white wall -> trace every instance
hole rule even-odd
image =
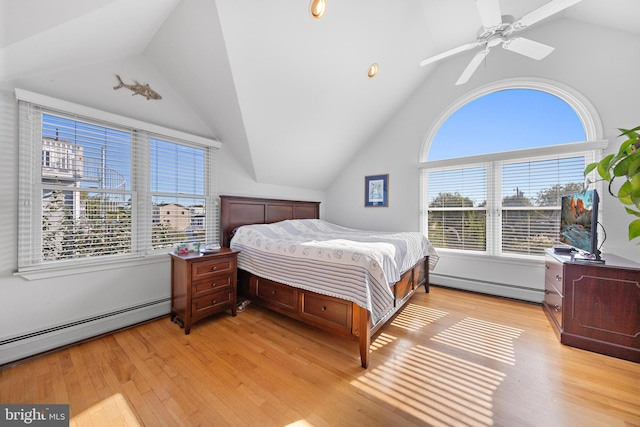
[[[360,226],[371,229],[419,230],[419,176],[417,167],[421,149],[430,130],[442,112],[465,94],[495,81],[517,77],[533,77],[557,82],[575,89],[593,103],[603,123],[605,137],[612,141],[605,154],[616,151],[621,141],[616,138],[618,128],[630,128],[640,124],[640,105],[637,101],[640,85],[637,71],[640,67],[640,36],[562,19],[532,29],[521,35],[556,47],[556,51],[542,61],[535,61],[501,49],[494,49],[467,85],[453,86],[456,80],[474,53],[468,53],[437,64],[429,77],[392,119],[329,188],[326,197],[326,219],[347,226]],[[432,274],[432,282],[440,284],[536,301],[542,301],[543,262],[516,262],[481,256],[469,257],[441,252],[442,259]],[[602,250],[640,262],[640,246],[627,240],[627,227],[632,217],[626,214],[620,203],[607,194],[603,194],[601,218],[608,236]],[[364,208],[364,175],[390,174],[389,208]],[[473,142],[473,130],[469,129],[469,143]]]
[[[170,266],[169,255],[154,259],[142,265],[44,279],[28,280],[14,274],[17,269],[18,153],[17,105],[12,88],[0,91],[0,140],[2,151],[0,158],[0,183],[4,200],[0,205],[0,239],[4,251],[0,259],[0,365],[52,348],[165,314],[170,312]],[[216,138],[172,88],[143,57],[134,57],[127,60],[16,81],[13,86],[45,95],[202,136]],[[281,186],[261,185],[253,181],[224,146],[219,152],[219,193],[225,194],[319,201],[324,202],[323,192]],[[163,96],[162,101],[150,101],[133,95],[126,89],[112,90],[116,83],[113,72],[119,72],[127,84],[132,76],[146,75],[155,83],[151,87]],[[45,329],[62,327],[42,334]],[[40,334],[30,338],[24,338],[31,333]],[[176,325],[176,334],[181,332]]]

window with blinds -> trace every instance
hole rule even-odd
[[[447,166],[437,168],[438,162],[432,162],[432,167],[426,166],[422,175],[423,186],[426,190],[426,227],[428,238],[436,248],[481,252],[492,255],[538,256],[544,254],[544,249],[550,247],[559,240],[559,221],[562,195],[582,191],[584,180],[583,172],[586,165],[596,159],[593,151],[575,152],[568,147],[563,152],[551,156],[543,155],[545,148],[527,150],[527,158],[518,157],[519,151],[512,152],[511,157],[506,153],[482,156],[483,163],[479,164],[470,159],[461,158],[446,162]]]
[[[550,247],[559,240],[561,196],[565,194],[582,191],[584,179],[583,171],[586,165],[584,156],[511,162],[502,165],[501,196],[501,249],[503,253],[535,255],[543,255],[544,249]]]
[[[57,100],[42,97],[44,105],[22,99],[17,93],[19,101],[20,141],[20,172],[19,269],[44,268],[110,258],[118,259],[144,256],[157,251],[164,252],[181,242],[218,242],[217,209],[214,177],[216,142],[197,137],[190,141],[190,135]],[[25,98],[39,97],[35,94],[26,93]]]
[[[487,165],[477,167],[466,167],[433,171],[428,173],[428,233],[430,241],[435,247],[475,251],[486,251],[487,203]]]
[[[177,242],[184,241],[206,243],[206,219],[207,205],[205,172],[208,168],[207,151],[201,148],[192,147],[152,137],[150,151],[151,169],[152,244],[153,249],[171,247]]]

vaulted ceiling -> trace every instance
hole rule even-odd
[[[357,152],[365,146],[439,63],[420,68],[420,60],[474,40],[482,24],[473,0],[349,0],[327,0],[326,16],[316,21],[309,13],[310,0],[22,0],[0,2],[0,89],[27,86],[65,98],[54,88],[69,75],[66,89],[70,100],[81,99],[86,104],[143,119],[168,117],[168,104],[178,112],[179,129],[219,139],[256,182],[324,190]],[[638,34],[637,18],[640,14],[640,0],[585,0],[547,19],[564,18]],[[113,96],[114,73],[124,73],[123,78],[148,83],[165,97],[152,106],[125,108],[105,99]],[[502,13],[518,18],[544,4],[549,0],[500,0]],[[96,79],[84,78],[95,87],[82,87],[83,98],[67,89],[77,81],[78,69],[85,73],[95,71]],[[379,74],[371,79],[366,73],[372,63],[379,64]],[[473,56],[474,52],[466,52],[459,55]]]

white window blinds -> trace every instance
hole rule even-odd
[[[595,161],[604,144],[599,142],[586,142],[549,147],[424,163],[421,184],[425,195],[422,226],[435,248],[481,252],[496,256],[540,256],[558,240],[559,226],[560,199],[562,195],[583,190],[584,177],[583,172],[587,164]]]
[[[476,251],[486,251],[487,199],[487,165],[431,171],[427,173],[428,187],[428,233],[430,241],[435,247]]]
[[[42,96],[42,105],[31,100],[39,95],[16,90],[19,106],[20,163],[19,269],[42,268],[109,258],[127,258],[143,256],[157,250],[164,251],[183,241],[218,241],[217,190],[215,180],[215,153],[219,143],[198,137],[192,142],[189,135]]]

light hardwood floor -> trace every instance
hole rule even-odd
[[[563,346],[558,342],[540,306],[434,287],[428,295],[420,290],[405,309],[372,342],[371,366],[366,370],[360,368],[358,342],[339,338],[251,305],[234,318],[225,313],[194,324],[189,336],[167,317],[0,369],[0,403],[70,403],[71,426],[195,426],[511,426],[640,426],[640,364]]]

